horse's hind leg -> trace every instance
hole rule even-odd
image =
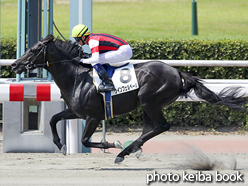
[[[56,125],[58,121],[66,119],[73,119],[80,118],[68,109],[66,109],[61,112],[57,114],[56,114],[51,118],[50,123],[51,128],[53,137],[53,141],[55,144],[64,155],[66,154],[66,148],[64,144],[64,146],[61,144],[59,136],[57,130]]]
[[[115,163],[119,163],[123,161],[125,156],[130,154],[131,152],[135,152],[139,150],[144,143],[155,136],[165,131],[169,130],[170,126],[169,124],[164,117],[162,111],[158,111],[150,109],[146,109],[147,111],[144,110],[143,112],[143,116],[144,124],[142,135],[137,139],[130,145],[120,153],[118,155],[115,160]],[[149,114],[148,116],[147,112],[148,110]],[[149,116],[151,115],[152,117]]]

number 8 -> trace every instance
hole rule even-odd
[[[120,73],[121,77],[120,75],[120,81],[123,83],[127,83],[131,81],[132,77],[130,74],[130,70],[127,68],[125,68],[121,70]],[[126,77],[128,78],[125,78]]]

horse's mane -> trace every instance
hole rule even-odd
[[[48,35],[46,38],[52,43],[55,45],[58,50],[59,50],[70,59],[74,58],[74,57],[78,56],[80,50],[82,50],[80,46],[74,42],[73,42],[70,40],[66,40],[64,41],[58,38],[56,38],[52,35]]]
[[[66,40],[64,41],[59,38],[55,38],[52,34],[48,34],[43,40],[43,42],[48,42],[53,43],[54,46],[65,56],[69,59],[72,59],[78,56],[80,51],[81,57],[89,58],[87,57],[91,56],[87,53],[84,53],[82,47],[76,43],[71,41],[72,40]],[[91,65],[85,64],[82,65],[87,68],[92,68]]]

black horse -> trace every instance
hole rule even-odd
[[[86,147],[103,148],[101,149],[116,148],[120,145],[116,143],[101,142],[99,143],[88,141],[95,131],[101,120],[104,120],[105,116],[103,96],[98,93],[92,79],[92,69],[89,65],[77,63],[71,60],[79,55],[87,55],[80,50],[78,45],[69,41],[63,41],[59,39],[55,39],[53,35],[48,35],[42,40],[38,42],[32,47],[27,50],[23,55],[12,64],[12,70],[19,74],[26,70],[31,70],[41,66],[50,72],[55,82],[60,89],[63,99],[69,108],[53,116],[50,122],[53,136],[53,141],[64,154],[66,153],[66,146],[61,144],[56,128],[56,124],[59,120],[80,118],[85,119],[86,123],[82,138],[82,144]],[[213,92],[204,86],[198,77],[195,77],[180,71],[160,61],[150,61],[150,62],[134,65],[139,87],[140,88],[127,93],[118,95],[113,97],[113,108],[114,116],[122,115],[130,112],[139,106],[143,107],[143,131],[140,137],[116,156],[115,163],[123,162],[125,156],[138,151],[137,158],[141,153],[141,146],[147,141],[153,137],[165,131],[169,130],[170,126],[163,115],[162,109],[171,104],[180,96],[186,96],[192,88],[198,97],[213,104],[225,105],[234,109],[241,109],[246,102],[238,95],[240,91],[241,87],[231,87],[221,91],[218,95]]]

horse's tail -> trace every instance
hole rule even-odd
[[[243,87],[239,86],[231,87],[227,87],[220,91],[220,93],[216,94],[205,86],[203,85],[202,81],[199,77],[193,76],[184,72],[179,71],[180,76],[184,79],[183,85],[184,83],[181,95],[187,97],[189,92],[193,89],[197,97],[215,105],[224,105],[228,107],[237,110],[244,111],[246,110],[242,106],[246,104],[248,101],[246,98],[242,98],[244,94],[240,95],[241,90],[242,91]]]

